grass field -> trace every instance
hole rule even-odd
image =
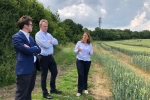
[[[129,45],[137,46],[150,47],[150,39],[134,39],[132,40],[128,40],[116,41],[116,43],[119,43]]]
[[[93,100],[95,99],[91,96],[83,94],[81,97],[76,97],[77,89],[77,72],[75,63],[76,59],[76,56],[74,52],[74,46],[73,44],[69,44],[69,45],[65,47],[63,46],[58,47],[61,48],[61,52],[60,50],[59,52],[55,54],[55,57],[54,55],[56,61],[58,65],[59,70],[59,74],[57,78],[57,88],[62,90],[63,92],[63,93],[59,95],[53,94],[52,94],[54,98],[53,100],[85,100],[83,99],[89,100]],[[40,83],[38,83],[37,86],[39,86],[36,91],[39,91],[38,93],[33,94],[33,100],[46,100],[48,99],[44,99],[42,96],[40,85]],[[49,83],[49,82],[47,82],[48,89],[50,92]],[[49,81],[49,78],[48,79]]]
[[[75,44],[69,44],[66,46],[59,45],[59,49],[56,51],[54,56],[58,66],[58,71],[59,71],[56,84],[57,88],[62,90],[64,92],[60,95],[52,94],[53,98],[54,96],[53,100],[150,100],[150,75],[148,71],[150,68],[149,61],[150,63],[150,57],[147,55],[141,55],[141,51],[143,53],[150,53],[150,48],[149,48],[145,46],[149,46],[150,40],[146,39],[147,40],[141,39],[139,40],[135,40],[113,41],[99,41],[93,42],[94,55],[90,58],[92,58],[92,63],[89,75],[89,95],[85,95],[83,92],[83,95],[79,97],[76,97],[77,89],[77,72],[75,62],[76,60],[76,56],[74,52],[73,53]],[[0,96],[0,100],[14,100],[14,95],[10,95],[12,93],[14,94],[15,90],[15,85],[11,85],[11,86],[4,87],[1,91],[5,91],[5,93],[1,93]],[[40,84],[40,73],[38,73],[35,87],[32,95],[33,99],[31,100],[47,100],[42,97],[42,92]],[[48,91],[50,91],[49,82],[49,78],[48,76],[47,86]],[[132,54],[130,55],[126,55],[130,53],[125,53],[127,52],[131,52]],[[142,44],[144,46],[139,46]],[[136,52],[135,54],[132,53]]]

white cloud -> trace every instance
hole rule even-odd
[[[101,17],[104,17],[107,13],[108,12],[104,9],[101,9],[101,13],[103,16]]]
[[[75,23],[83,24],[82,25],[82,26],[87,28],[92,27],[89,29],[93,28],[92,29],[98,26],[98,20],[99,16],[98,15],[99,13],[87,5],[85,4],[78,4],[80,5],[75,5],[64,7],[63,9],[59,9],[58,12],[60,15],[61,20],[64,20],[68,18],[72,19]],[[102,10],[103,14],[106,14],[106,12],[104,9]],[[96,26],[95,24],[96,22]]]
[[[150,32],[150,20],[149,20],[144,23],[140,25],[135,27],[132,27],[129,25],[130,26],[118,27],[112,29],[119,29],[123,30],[126,29],[130,29],[132,31],[136,31],[149,30]]]
[[[129,29],[135,31],[135,30],[139,31],[143,30],[148,29],[150,30],[150,0],[137,0],[135,5],[135,1],[133,0],[120,0],[122,1],[114,0],[94,0],[94,3],[93,0],[62,0],[38,0],[38,1],[43,3],[45,7],[50,6],[50,10],[55,13],[58,9],[58,13],[60,14],[60,19],[63,20],[69,18],[71,19],[76,23],[82,24],[82,26],[93,30],[94,29],[99,26],[99,23],[98,23],[100,16],[102,19],[102,23],[101,28],[108,29],[113,28],[125,29]]]
[[[130,26],[123,28],[126,29],[131,29],[133,31],[139,31],[146,30],[150,30],[150,19],[149,21],[145,21],[147,22],[141,24],[141,25],[134,27],[131,28]]]
[[[96,29],[93,27],[89,27],[86,29],[93,31]]]
[[[131,22],[130,25],[127,26],[114,28],[115,29],[120,29],[124,30],[125,29],[130,29],[132,31],[139,31],[146,30],[150,30],[150,20],[147,20],[145,19],[146,13],[147,12],[143,12],[143,13],[136,16],[135,17]]]
[[[136,16],[135,17],[131,22],[130,26],[133,27],[135,27],[140,25],[146,20],[144,19],[146,15],[146,12],[143,12],[143,13]]]
[[[150,1],[146,1],[148,2],[144,2],[144,8],[147,9],[148,12],[150,12]]]
[[[144,4],[144,7],[149,8],[149,5],[146,1]]]
[[[83,17],[90,16],[90,14],[92,11],[92,9],[86,5],[84,4],[79,4],[81,5],[76,5],[68,6],[62,9],[58,9],[58,13],[60,14],[60,17],[65,18],[70,18],[77,17],[75,18],[80,17],[82,20]]]

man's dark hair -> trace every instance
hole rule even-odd
[[[19,29],[23,29],[24,25],[29,25],[29,22],[32,22],[32,18],[29,16],[25,15],[21,17],[18,21],[18,25]]]

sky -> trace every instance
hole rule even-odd
[[[120,29],[124,30],[125,29],[129,29],[132,31],[137,31],[150,30],[150,0],[38,0],[39,2],[43,4],[45,8],[49,7],[51,12],[54,13],[58,12],[60,15],[61,22],[62,21],[66,19],[72,19],[76,24],[80,24],[85,28],[89,28],[87,29],[93,30],[97,27],[99,27],[102,29]]]

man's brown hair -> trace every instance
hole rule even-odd
[[[32,22],[32,18],[29,16],[25,15],[21,17],[18,21],[18,25],[19,29],[23,29],[24,25],[29,25],[29,22]]]

